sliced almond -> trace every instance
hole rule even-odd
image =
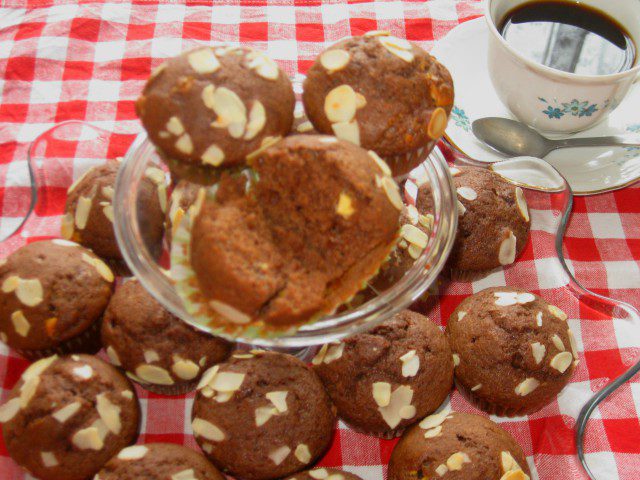
[[[530,477],[521,470],[516,470],[505,473],[500,480],[530,480]]]
[[[218,427],[210,422],[200,418],[195,418],[192,422],[192,428],[195,435],[199,436],[208,440],[218,442],[223,441],[226,437],[223,431]]]
[[[569,351],[564,351],[554,356],[550,362],[550,366],[555,369],[559,371],[560,373],[564,373],[569,367],[573,361],[573,355]]]
[[[460,201],[456,199],[456,203],[459,217],[460,216],[464,216],[464,215],[466,212],[466,208]]]
[[[107,346],[106,348],[106,352],[109,359],[111,363],[115,366],[121,366],[121,363],[117,353],[112,346]]]
[[[370,30],[372,31],[365,32],[363,36],[367,37],[384,36],[388,36],[392,34],[388,31],[384,30]]]
[[[31,327],[30,323],[26,318],[21,310],[17,310],[11,314],[11,320],[14,328],[17,334],[23,337],[27,336]]]
[[[199,383],[196,388],[198,390],[202,389],[206,386],[209,386],[217,374],[219,370],[219,365],[214,365],[214,366],[206,370],[203,374],[201,378]]]
[[[214,100],[215,87],[213,84],[209,84],[203,88],[201,92],[201,99],[204,105],[208,108],[213,110]]]
[[[507,237],[503,239],[500,245],[499,250],[498,258],[501,265],[508,265],[514,263],[516,255],[516,238],[512,231],[510,231]]]
[[[403,419],[410,419],[415,415],[416,411],[415,407],[411,404],[413,396],[413,390],[410,386],[402,385],[397,388],[391,393],[391,397],[388,405],[384,407],[379,407],[378,409],[385,422],[392,429],[396,428]]]
[[[448,405],[439,412],[426,417],[419,424],[420,428],[427,430],[434,428],[442,424],[447,418],[450,414],[451,410]]]
[[[332,129],[336,137],[343,140],[348,141],[356,145],[360,146],[360,136],[358,123],[355,120],[350,122],[338,122],[332,124]]]
[[[94,372],[92,366],[85,364],[80,366],[72,368],[72,373],[77,379],[84,380],[88,380],[93,377]]]
[[[170,117],[165,126],[165,129],[172,134],[176,136],[179,136],[186,132],[183,124],[181,120],[175,116]],[[162,179],[159,181],[164,181],[164,174],[162,174]]]
[[[73,237],[74,231],[74,215],[70,213],[66,213],[63,217],[61,221],[61,234],[63,238],[69,240]]]
[[[144,381],[148,383],[160,385],[173,385],[174,381],[167,370],[158,366],[146,364],[141,364],[135,369],[135,374]]]
[[[260,76],[269,80],[275,80],[279,78],[279,69],[277,63],[263,53],[258,51],[252,51],[247,53],[246,58],[248,60],[247,67],[253,70]]]
[[[243,382],[246,375],[244,373],[226,372],[218,372],[210,384],[211,388],[217,391],[222,392],[234,392],[238,390],[241,386]]]
[[[96,396],[96,409],[101,419],[112,433],[118,435],[121,430],[121,417],[120,419],[121,408],[111,402],[105,393],[101,393]]]
[[[448,458],[446,462],[447,468],[451,471],[457,471],[462,469],[465,463],[471,463],[471,459],[466,453],[462,452],[458,452],[453,454]]]
[[[296,131],[300,133],[304,133],[312,131],[314,129],[313,124],[309,121],[305,121],[301,123],[296,127]]]
[[[545,345],[544,345],[539,342],[535,342],[531,344],[531,346],[532,354],[535,360],[536,364],[540,364],[542,361],[546,353],[546,349]]]
[[[166,186],[164,183],[162,184],[157,185],[157,194],[160,208],[163,214],[166,213],[167,205],[167,195]]]
[[[303,464],[308,464],[311,460],[312,456],[308,446],[305,444],[298,444],[294,452],[295,457]]]
[[[351,197],[345,192],[341,192],[339,196],[338,203],[336,207],[336,213],[346,219],[350,217],[355,213],[355,209],[353,206],[353,202]]]
[[[395,182],[391,177],[385,177],[381,180],[381,184],[384,191],[392,205],[401,211],[403,207],[402,199],[400,195],[398,186]]]
[[[391,398],[391,385],[387,382],[373,382],[372,387],[373,397],[376,403],[380,407],[385,407],[389,405]]]
[[[542,312],[537,312],[536,317],[536,323],[538,327],[542,327],[543,323],[543,317]]]
[[[115,278],[113,273],[106,263],[100,259],[83,252],[82,255],[82,260],[95,268],[99,275],[106,281],[110,283],[114,281]]]
[[[578,358],[578,354],[577,345],[574,334],[573,333],[571,329],[568,329],[568,334],[570,346],[572,353],[573,357],[577,360]]]
[[[27,379],[23,384],[20,389],[20,400],[21,408],[26,408],[35,394],[40,383],[40,376],[35,376]]]
[[[288,391],[271,391],[273,392],[268,392],[265,396],[276,408],[278,412],[282,413],[287,412],[288,408],[286,400],[288,393]]]
[[[340,343],[329,346],[326,354],[323,361],[326,365],[342,357],[345,345],[345,344],[340,342]]]
[[[250,323],[252,319],[250,316],[231,306],[222,302],[215,300],[211,300],[209,303],[210,307],[217,313],[232,323],[239,324],[243,324]]]
[[[557,349],[561,351],[565,351],[565,347],[563,342],[561,338],[556,334],[554,334],[551,338],[552,342]]]
[[[528,207],[523,191],[520,187],[516,187],[515,192],[516,204],[519,212],[523,219],[528,223],[530,219]]]
[[[515,470],[519,470],[521,469],[518,463],[513,457],[510,452],[506,451],[501,451],[501,462],[503,470],[505,473],[509,471]]]
[[[360,93],[357,92],[356,95],[356,108],[359,109],[363,108],[366,106],[367,102],[366,97]]]
[[[390,168],[386,162],[374,151],[369,149],[368,153],[371,158],[375,161],[378,166],[382,171],[384,175],[388,176],[392,176],[392,172]]]
[[[330,73],[343,69],[349,62],[350,58],[350,54],[346,50],[340,49],[335,49],[331,50],[324,51],[320,56],[320,64]]]
[[[481,389],[482,385],[481,383],[479,384],[478,384],[472,387],[471,390],[473,392],[477,391],[477,390]]]
[[[112,205],[107,205],[102,208],[102,211],[105,217],[112,223],[114,222],[114,209]]]
[[[178,138],[175,143],[175,148],[181,152],[187,155],[192,154],[194,149],[192,141],[190,136],[187,132]]]
[[[80,196],[78,199],[75,212],[75,225],[79,230],[83,230],[86,227],[90,212],[92,204],[92,198],[88,197]]]
[[[146,363],[151,363],[156,362],[160,360],[160,356],[159,355],[155,350],[151,349],[148,349],[143,351],[143,355]]]
[[[420,359],[415,350],[410,350],[407,354],[403,355],[400,359],[402,363],[402,375],[405,377],[414,377],[418,373],[420,365]]]
[[[314,357],[311,362],[313,366],[314,365],[317,366],[323,363],[324,358],[328,349],[329,344],[324,344],[318,351]]]
[[[270,406],[262,406],[264,407],[259,407],[255,409],[255,423],[258,428],[265,424],[274,416],[278,414],[278,410]]]
[[[380,42],[389,52],[407,62],[410,63],[414,60],[415,56],[412,52],[412,45],[407,41],[390,35],[388,36],[381,36],[377,38]]]
[[[99,451],[104,447],[104,443],[99,434],[98,427],[88,427],[77,431],[71,438],[72,444],[81,450],[94,450]]]
[[[197,376],[200,371],[200,367],[194,362],[190,360],[186,359],[177,359],[173,364],[171,368],[177,377],[183,380],[191,380],[197,377]]]
[[[220,63],[215,54],[210,48],[204,48],[191,52],[187,57],[189,64],[197,73],[202,74],[212,73],[216,71],[220,68]]]
[[[271,451],[268,456],[273,462],[277,466],[281,464],[286,458],[290,453],[292,449],[287,446],[283,446]]]
[[[267,118],[265,109],[263,105],[260,101],[256,100],[253,103],[253,104],[249,113],[249,118],[244,136],[244,140],[250,140],[254,138],[264,127],[266,123]]]
[[[33,307],[39,305],[43,300],[43,288],[41,282],[36,278],[32,279],[19,279],[18,284],[15,290],[15,294],[19,301],[26,306]]]
[[[59,463],[55,455],[51,452],[47,452],[43,451],[44,452],[40,452],[42,463],[44,467],[49,468],[54,467],[59,465]]]
[[[457,354],[456,353],[452,354],[452,355],[454,367],[457,367],[460,363],[460,356]]]
[[[439,475],[441,477],[445,475],[449,470],[446,464],[441,464],[435,469],[435,473]]]
[[[413,225],[409,224],[403,224],[400,229],[400,236],[406,240],[410,243],[422,249],[426,248],[429,239],[428,235],[418,228]]]
[[[3,404],[0,408],[0,423],[5,423],[13,419],[20,410],[21,406],[20,397],[16,397]]]
[[[428,430],[424,433],[424,438],[433,438],[441,434],[442,430],[442,426],[440,425],[438,426]]]
[[[325,98],[324,107],[324,112],[331,123],[349,123],[355,116],[357,108],[356,103],[356,94],[351,86],[344,84],[331,90]]]
[[[442,137],[447,125],[448,119],[446,111],[443,108],[439,107],[432,112],[427,129],[428,134],[431,139],[436,140]]]
[[[148,448],[143,445],[135,445],[133,446],[126,447],[119,452],[117,456],[118,459],[123,460],[131,461],[132,460],[138,460],[144,458],[148,452]]]
[[[457,194],[466,199],[467,200],[472,201],[476,199],[477,199],[477,192],[473,189],[470,187],[466,187],[462,186],[464,187],[459,187],[457,190]]]
[[[548,309],[550,313],[558,319],[566,321],[568,317],[566,313],[554,305],[548,305]]]
[[[529,394],[535,390],[540,384],[540,382],[534,378],[527,378],[515,387],[515,393],[520,396],[525,396]]]

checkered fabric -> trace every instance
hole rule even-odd
[[[348,35],[357,35],[372,29],[385,29],[428,48],[458,23],[480,16],[481,4],[471,1],[382,2],[293,0],[224,0],[208,7],[203,0],[185,3],[139,0],[132,3],[72,2],[68,0],[5,0],[0,11],[0,175],[0,232],[7,235],[17,227],[30,204],[31,194],[26,158],[30,141],[55,124],[70,119],[86,120],[113,133],[87,151],[52,138],[37,147],[36,156],[55,148],[57,158],[46,165],[36,165],[39,198],[32,217],[21,233],[0,245],[0,259],[29,240],[56,236],[68,186],[90,165],[124,153],[140,128],[133,104],[150,72],[162,60],[194,45],[215,42],[243,43],[268,52],[291,76],[306,72],[316,55],[328,45]],[[586,479],[577,459],[573,428],[578,411],[584,400],[634,363],[640,352],[640,329],[623,320],[603,317],[579,302],[566,291],[554,266],[553,225],[557,218],[553,199],[529,193],[534,227],[528,247],[516,265],[478,282],[442,285],[430,318],[441,326],[462,298],[489,285],[514,285],[532,290],[566,310],[580,350],[580,362],[572,382],[555,402],[532,416],[509,419],[494,418],[520,442],[526,454],[535,479]],[[632,186],[616,192],[577,199],[565,244],[575,275],[588,289],[640,306],[640,186]],[[599,479],[640,479],[640,380],[626,385],[597,409],[588,429],[586,450],[593,470]],[[332,445],[319,465],[345,468],[367,480],[385,479],[386,466],[395,443],[361,435],[340,424]],[[138,390],[144,416],[139,442],[167,441],[195,447],[189,420],[193,396],[166,398]],[[0,344],[0,401],[4,400],[28,363]],[[9,459],[4,443],[0,440],[0,480],[31,478]],[[477,411],[455,391],[450,398],[454,410]]]

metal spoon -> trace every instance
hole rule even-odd
[[[555,140],[548,139],[540,134],[535,130],[520,122],[505,118],[491,117],[475,120],[472,124],[472,129],[475,136],[480,140],[496,150],[511,156],[530,156],[542,158],[555,149],[573,147],[618,146],[631,146],[640,147],[640,135],[629,134],[623,135]]]

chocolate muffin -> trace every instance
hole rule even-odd
[[[291,83],[285,73],[265,54],[247,47],[219,46],[215,47],[199,47],[168,60],[153,72],[136,104],[136,111],[151,140],[158,148],[165,162],[176,176],[198,183],[210,184],[215,181],[221,168],[243,166],[247,156],[275,137],[284,137],[291,129],[295,99]]]
[[[402,204],[397,185],[380,167],[373,156],[352,144],[327,136],[300,135],[289,137],[270,147],[251,162],[256,179],[246,188],[228,189],[221,184],[214,199],[205,202],[194,223],[191,239],[191,263],[200,289],[214,310],[225,318],[219,323],[245,324],[262,322],[275,329],[309,321],[332,310],[349,299],[375,274],[395,243],[397,237],[399,213]],[[231,195],[220,193],[224,190],[234,191]]]
[[[416,44],[392,36],[387,32],[370,32],[364,36],[345,39],[331,46],[320,55],[309,70],[304,85],[303,100],[306,112],[314,127],[321,133],[331,134],[376,152],[388,162],[394,176],[404,176],[423,161],[444,132],[453,103],[453,82],[447,69]]]
[[[362,480],[362,478],[351,473],[340,470],[329,468],[316,468],[314,469],[298,473],[293,476],[287,478],[286,480]]]
[[[454,245],[443,272],[456,280],[471,281],[486,275],[496,268],[512,264],[522,252],[527,244],[530,227],[530,219],[527,204],[522,189],[507,182],[490,170],[473,167],[451,168],[458,196],[458,227]],[[433,199],[429,184],[425,184],[418,188],[417,209],[422,212],[433,212]]]
[[[401,434],[404,428],[437,409],[447,397],[453,385],[453,365],[451,351],[444,335],[436,325],[418,313],[405,310],[369,331],[349,337],[338,343],[323,346],[311,362],[337,408],[340,417],[359,431],[389,438]]]
[[[223,475],[201,455],[191,449],[180,445],[165,443],[152,443],[143,445],[136,445],[124,448],[103,467],[93,480],[130,480],[153,479],[162,480],[166,479],[177,480],[224,480]]]
[[[454,311],[448,321],[447,333],[455,361],[455,375],[457,386],[481,408],[490,413],[503,416],[517,416],[535,412],[553,400],[570,380],[578,357],[574,338],[567,324],[565,313],[532,293],[509,287],[496,287],[486,289],[465,299]]]
[[[380,272],[369,283],[373,290],[380,293],[385,291],[395,285],[415,263],[428,245],[434,222],[434,215],[425,211],[420,211],[413,205],[405,205],[400,218],[400,239],[387,260],[381,267]]]
[[[424,419],[405,433],[395,447],[392,453],[388,469],[388,480],[406,480],[444,478],[448,480],[529,480],[530,473],[524,453],[513,437],[493,422],[478,415],[451,412],[445,410]]]
[[[114,275],[107,265],[90,251],[75,243],[65,240],[56,239],[34,242],[22,247],[9,256],[0,266],[0,339],[26,358],[33,359],[60,353],[80,352],[95,353],[100,349],[99,333],[102,316],[112,294]]]
[[[205,197],[205,188],[200,185],[184,180],[182,180],[177,183],[170,196],[168,209],[165,221],[167,234],[167,239],[170,245],[172,237],[188,211],[189,217],[192,223],[196,211],[200,208]]]
[[[102,340],[109,358],[113,364],[124,369],[129,377],[146,389],[157,393],[178,395],[194,389],[200,377],[205,370],[228,357],[233,344],[195,329],[173,315],[154,299],[137,280],[133,279],[120,286],[112,298],[106,311],[102,328]]]
[[[42,480],[84,480],[92,476],[119,450],[135,441],[138,433],[140,414],[137,398],[129,381],[110,365],[94,356],[74,355],[62,357],[53,356],[39,360],[27,369],[9,395],[9,399],[0,409],[0,420],[3,424],[2,432],[7,450],[14,461]]]
[[[192,425],[196,440],[209,459],[224,472],[248,480],[263,480],[281,478],[303,469],[317,460],[330,444],[335,419],[331,403],[320,381],[311,369],[297,358],[284,354],[254,350],[249,353],[237,353],[226,362],[207,371],[200,382],[192,410]]]
[[[64,216],[61,225],[61,234],[63,238],[77,242],[93,251],[110,265],[118,273],[128,275],[128,269],[124,261],[115,237],[113,225],[114,220],[113,199],[116,178],[120,163],[116,161],[107,161],[105,164],[91,168],[69,187]],[[141,233],[151,252],[155,255],[159,254],[163,232],[163,222],[167,201],[166,181],[164,171],[149,166],[138,188],[138,207],[145,214],[141,216]]]

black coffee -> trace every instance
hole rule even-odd
[[[499,30],[508,43],[521,54],[530,59],[556,69],[574,73],[590,75],[604,75],[628,70],[634,66],[636,48],[628,32],[617,22],[599,10],[581,4],[556,1],[535,1],[530,3],[526,3],[510,11],[499,24]]]

